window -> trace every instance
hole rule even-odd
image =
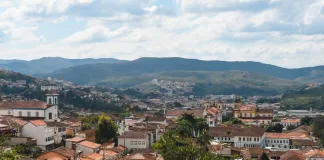
[[[137,141],[134,141],[134,145],[137,145]]]
[[[49,119],[52,119],[52,113],[49,113]]]
[[[11,111],[8,111],[8,115],[11,115]]]
[[[19,111],[19,117],[22,117],[22,111]]]
[[[243,141],[245,141],[245,138],[243,138]]]
[[[231,139],[232,138],[228,138],[229,142]]]
[[[145,141],[142,141],[142,145],[145,145]]]
[[[248,114],[244,113],[244,117],[247,117],[247,115]]]
[[[134,144],[133,141],[130,141],[130,144],[133,145]]]
[[[27,113],[28,118],[29,117],[31,117],[31,112],[29,110]]]
[[[53,104],[52,103],[52,99],[50,97],[49,99],[49,105]]]
[[[280,143],[282,143],[282,140],[280,140]]]
[[[57,98],[54,98],[54,104],[57,104]]]
[[[36,112],[36,117],[39,117],[39,112]]]
[[[239,141],[241,141],[241,137],[239,137]]]
[[[214,124],[213,123],[213,121],[210,121],[210,125]]]
[[[223,137],[220,139],[223,140]]]

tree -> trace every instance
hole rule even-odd
[[[278,123],[274,125],[268,125],[266,129],[266,132],[272,132],[281,133],[283,129],[283,125],[279,123]]]
[[[304,116],[301,120],[301,125],[305,125],[310,126],[312,122],[312,118],[307,116],[305,118]]]
[[[170,130],[164,134],[161,138],[157,143],[153,144],[153,148],[167,160],[174,160],[172,159],[181,160],[225,160],[225,158],[208,152],[209,145],[212,138],[209,134],[208,129],[209,129],[205,119],[195,117],[191,114],[184,113],[178,120],[176,126],[174,130]],[[195,131],[200,134],[197,137],[192,135]]]
[[[291,130],[296,129],[296,126],[292,125],[288,125],[290,126],[287,126],[287,130]]]
[[[18,153],[16,153],[12,150],[8,151],[0,151],[0,160],[16,160],[20,159],[19,155],[16,154]]]
[[[102,113],[99,115],[98,122],[98,126],[95,132],[96,132],[95,137],[96,142],[99,143],[109,142],[113,140],[113,139],[117,137],[118,126],[114,123],[110,117]]]
[[[260,160],[270,160],[268,156],[263,152],[263,154],[261,156]]]
[[[232,119],[230,120],[232,124],[243,124],[243,123],[240,119],[233,117],[234,118],[230,118]]]
[[[3,135],[0,135],[0,160],[18,160],[19,158],[19,157],[15,151],[13,150],[5,151],[3,150],[4,148],[7,144],[4,142],[9,138]]]

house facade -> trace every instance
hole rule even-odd
[[[210,127],[210,134],[214,137],[213,139],[223,143],[229,143],[233,145],[235,147],[244,147],[248,148],[259,147],[264,147],[265,145],[265,130],[262,128],[256,126],[252,126],[246,127],[242,125],[225,125],[219,124],[221,125],[217,125],[214,127]]]
[[[148,133],[144,132],[136,131],[126,131],[124,134],[118,137],[118,144],[124,146],[128,149],[148,149],[150,146],[150,142]]]
[[[25,137],[29,137],[33,138],[37,140],[37,144],[42,150],[46,150],[50,149],[54,147],[54,127],[48,127],[45,121],[41,120],[33,120],[29,122],[22,127],[22,136]]]
[[[46,121],[59,121],[58,114],[58,94],[53,93],[51,94],[46,94],[47,98],[47,102],[35,101],[20,101],[14,102],[4,101],[0,102],[0,116],[12,116],[17,118],[28,119],[43,119]]]

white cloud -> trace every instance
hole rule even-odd
[[[83,31],[75,33],[72,35],[64,39],[63,42],[72,43],[89,43],[102,42],[107,41],[114,38],[125,35],[125,34],[129,33],[129,29],[126,27],[120,28],[114,31],[112,31],[107,28],[103,26],[93,26]]]
[[[259,61],[287,67],[297,67],[323,64],[324,58],[322,54],[324,47],[324,15],[323,10],[324,4],[323,0],[193,0],[87,0],[14,0],[9,4],[0,6],[0,45],[0,58],[20,58],[29,59],[47,56],[61,56],[69,58],[104,57],[112,57],[124,59],[133,59],[145,56],[154,57],[176,56],[209,60],[213,59],[234,61],[239,60],[245,60]],[[73,22],[86,23],[80,28],[74,28]],[[56,38],[47,38],[48,35]]]

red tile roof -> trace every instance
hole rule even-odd
[[[80,145],[81,145],[86,147],[95,149],[96,148],[100,147],[102,145],[88,141],[84,141],[79,143],[77,144]]]
[[[20,108],[24,108],[24,109],[28,108],[33,109],[46,109],[47,107],[47,106],[46,102],[38,101],[23,101],[15,102],[4,101],[0,102],[0,108],[5,109]]]
[[[43,126],[47,125],[46,122],[45,122],[42,120],[33,120],[29,122],[38,127],[39,126]]]
[[[282,119],[280,120],[282,124],[283,123],[300,123],[301,120],[298,118],[295,118],[291,119]]]
[[[53,150],[52,151],[59,154],[72,159],[74,157],[75,151],[71,149],[64,147],[61,147],[57,148]]]
[[[94,153],[87,156],[87,158],[89,158],[93,160],[99,160],[103,159],[103,155],[98,153]]]
[[[280,160],[305,160],[306,158],[301,151],[293,151],[291,150],[287,152],[281,156],[280,155]]]
[[[86,139],[78,137],[73,137],[75,138],[66,139],[66,141],[75,142],[80,142]]]

